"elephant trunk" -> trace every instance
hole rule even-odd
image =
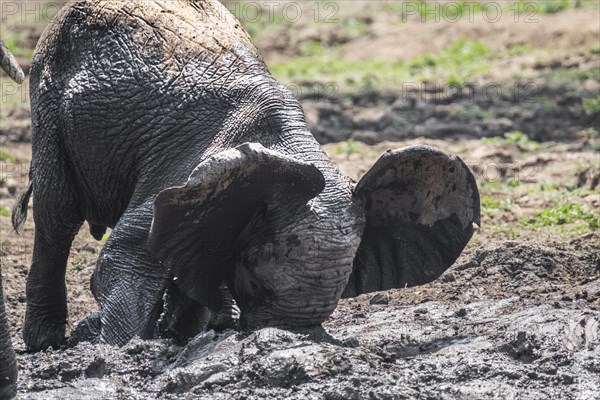
[[[0,40],[0,67],[11,79],[20,84],[24,81],[24,74],[17,61],[13,55],[10,51],[6,46],[2,40]]]
[[[11,344],[10,334],[6,317],[2,285],[2,276],[0,270],[0,400],[13,398],[16,394],[17,367],[15,354]]]

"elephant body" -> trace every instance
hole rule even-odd
[[[192,334],[207,327],[212,315],[223,309],[229,292],[241,308],[244,328],[268,324],[307,325],[320,323],[332,313],[340,296],[431,281],[452,264],[472,235],[471,222],[478,222],[478,195],[472,177],[460,160],[426,147],[388,154],[358,187],[332,164],[308,130],[300,104],[285,87],[273,79],[259,53],[237,20],[216,0],[138,0],[125,2],[91,0],[69,2],[44,32],[36,48],[30,76],[33,140],[31,186],[12,214],[15,228],[24,220],[29,196],[33,193],[36,230],[33,260],[27,283],[27,308],[23,339],[31,350],[60,344],[65,337],[66,311],[65,268],[72,240],[85,220],[93,236],[100,240],[108,227],[113,229],[98,259],[91,286],[98,305],[99,341],[124,345],[132,336],[151,337],[167,332]],[[414,224],[418,239],[429,244],[422,245],[409,238]],[[373,233],[370,240],[361,237],[366,226]],[[408,232],[408,242],[398,237]]]

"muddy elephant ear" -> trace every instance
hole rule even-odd
[[[149,237],[149,249],[171,272],[178,287],[187,296],[209,307],[218,307],[220,299],[219,285],[232,271],[243,240],[240,235],[248,235],[250,231],[265,230],[264,223],[265,215],[276,212],[283,206],[289,211],[291,205],[306,206],[307,202],[323,190],[325,183],[322,173],[314,166],[253,143],[241,145],[214,155],[197,166],[184,186],[166,189],[159,193],[154,202],[154,216]]]
[[[352,297],[362,293],[423,284],[434,280],[455,262],[474,232],[473,223],[480,224],[480,212],[479,195],[475,180],[469,169],[458,157],[449,155],[435,148],[424,146],[412,146],[385,153],[364,176],[355,187],[354,196],[365,205],[366,224],[348,285],[342,297]]]

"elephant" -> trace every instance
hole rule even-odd
[[[0,267],[0,400],[9,399],[13,398],[16,394],[16,383],[18,375],[16,357],[11,342],[11,338],[7,320],[3,292],[3,285],[2,272]],[[0,38],[0,68],[12,79],[19,84],[23,82],[24,78],[24,74],[13,55],[8,49],[3,41]]]
[[[136,335],[142,339],[168,335],[188,337],[215,324],[214,315],[233,315],[238,306],[240,328],[250,330],[265,326],[317,326],[332,314],[340,298],[381,290],[422,284],[433,280],[454,263],[470,239],[479,220],[479,194],[472,174],[460,158],[430,147],[416,146],[386,152],[357,184],[333,165],[308,128],[300,103],[285,86],[274,79],[256,47],[234,16],[217,0],[72,1],[63,7],[41,36],[31,64],[32,154],[30,185],[13,210],[13,225],[17,231],[25,219],[29,199],[32,194],[35,231],[33,258],[26,285],[27,305],[22,338],[29,349],[38,350],[64,343],[67,318],[65,271],[71,243],[85,220],[93,237],[100,240],[111,227],[94,269],[90,287],[100,309],[74,328],[106,344],[123,345]]]

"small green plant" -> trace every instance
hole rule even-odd
[[[322,43],[318,41],[311,40],[304,42],[300,45],[300,50],[303,56],[311,57],[314,56],[320,56],[324,54],[325,49]]]
[[[517,44],[509,48],[508,53],[509,56],[517,56],[527,54],[531,54],[534,50],[535,52],[535,48],[529,44]]]
[[[11,210],[6,207],[0,207],[0,216],[7,217],[9,217],[11,213],[10,211]]]
[[[502,137],[498,137],[484,138],[483,140],[488,143],[501,144],[512,144],[517,146],[523,150],[528,151],[533,151],[538,150],[542,147],[540,143],[529,139],[528,135],[520,131],[515,131],[513,132],[507,133]]]
[[[351,38],[355,38],[363,36],[367,32],[369,27],[368,24],[363,21],[359,20],[355,18],[345,18],[340,21],[344,30]]]
[[[573,90],[573,93],[576,93],[576,90],[579,85],[589,79],[600,80],[600,68],[593,68],[586,70],[579,68],[558,67],[543,72],[539,75],[545,79],[552,82],[557,85],[564,86]]]
[[[340,143],[334,148],[337,154],[343,154],[348,155],[357,154],[361,152],[360,148],[352,138]]]
[[[535,228],[548,227],[553,227],[576,224],[573,230],[587,229],[592,230],[597,230],[600,225],[599,217],[598,216],[579,204],[569,204],[548,208],[529,217],[523,219],[523,222]]]
[[[484,210],[489,209],[499,209],[501,204],[499,200],[493,198],[488,196],[484,196],[486,197],[481,198],[480,202],[481,206]]]
[[[80,272],[81,271],[87,266],[87,262],[85,258],[81,257],[78,257],[78,258],[74,260],[72,264],[72,268],[76,271]]]
[[[568,0],[519,0],[515,3],[513,2],[509,2],[509,9],[510,9],[521,14],[525,13],[546,14],[553,14],[574,7]]]
[[[502,210],[507,211],[512,209],[517,206],[514,201],[510,198],[500,200],[493,198],[489,196],[484,196],[480,201],[481,207],[484,213],[489,213],[494,212],[497,210]]]
[[[540,0],[540,7],[539,11],[543,14],[551,14],[566,10],[572,7],[568,0]]]
[[[491,65],[487,58],[493,54],[492,50],[482,42],[476,41],[471,41],[465,38],[461,38],[440,53],[434,54],[427,54],[420,57],[416,57],[409,65],[412,74],[420,76],[422,80],[436,80],[436,75],[446,79],[447,84],[460,86],[472,79],[475,75],[488,71]]]
[[[512,188],[514,188],[520,186],[522,182],[521,180],[514,178],[511,179],[507,181],[507,185]]]
[[[582,104],[585,111],[587,115],[591,115],[595,113],[600,112],[600,95],[595,98],[585,98],[582,100]]]
[[[0,161],[5,162],[9,162],[13,163],[17,161],[17,159],[15,156],[8,152],[0,149]]]

